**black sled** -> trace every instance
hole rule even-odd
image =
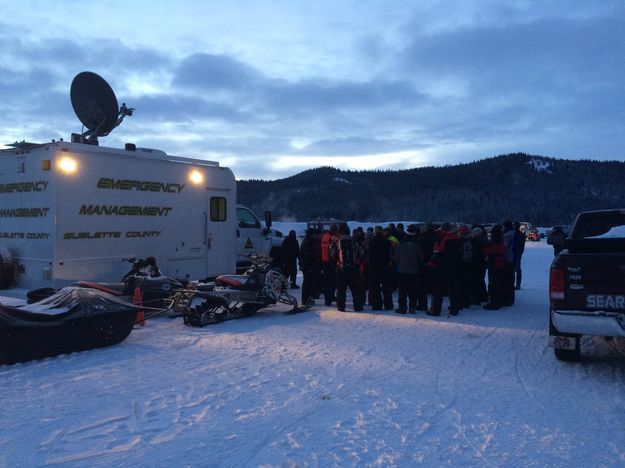
[[[16,307],[0,305],[0,364],[10,364],[113,345],[124,341],[131,332],[136,319],[137,307],[101,291],[77,287],[68,287],[39,302]]]

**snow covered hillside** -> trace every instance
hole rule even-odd
[[[341,313],[322,305],[296,316],[283,316],[279,308],[261,311],[258,316],[199,329],[185,326],[180,319],[153,319],[118,346],[9,366],[0,366],[0,467],[56,465],[73,466],[397,466],[430,465],[515,466],[623,466],[625,462],[625,363],[622,343],[591,339],[583,342],[584,361],[574,364],[558,362],[547,344],[548,296],[548,269],[553,250],[543,242],[528,243],[524,259],[524,284],[513,307],[491,312],[474,306],[455,317],[401,316],[388,312]]]

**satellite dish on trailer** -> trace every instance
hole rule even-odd
[[[116,96],[108,83],[100,76],[92,72],[81,72],[72,80],[70,95],[73,108],[79,120],[88,130],[81,135],[76,135],[79,142],[98,145],[97,137],[106,136],[116,127],[120,124],[125,116],[131,116],[134,109],[126,107],[125,103],[119,108]],[[72,140],[76,139],[73,134]]]

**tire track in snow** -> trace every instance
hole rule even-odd
[[[329,380],[325,385],[327,387],[335,385],[341,393],[336,393],[330,394],[326,393],[319,396],[318,389],[314,388],[307,392],[307,394],[300,396],[307,397],[305,400],[317,405],[313,409],[305,411],[294,420],[290,417],[285,418],[281,417],[275,420],[277,428],[258,442],[251,450],[247,450],[245,456],[239,456],[231,466],[247,466],[252,465],[253,460],[259,456],[267,447],[269,447],[283,435],[293,428],[299,425],[307,419],[328,408],[323,404],[319,405],[319,400],[328,401],[331,403],[341,403],[353,397],[360,392],[362,388],[366,388],[372,386],[380,386],[390,378],[396,376],[397,370],[391,369],[387,373],[373,377],[370,373],[361,374],[358,379],[358,385],[351,385],[355,388],[350,391],[340,391],[350,388],[342,383],[343,378],[334,378]],[[373,353],[373,348],[359,350],[362,356],[370,357]],[[418,364],[408,368],[403,365],[402,369],[408,371],[418,369]],[[367,330],[363,323],[358,327]],[[371,416],[380,418],[377,414],[370,413]],[[324,347],[320,349],[324,352]]]
[[[438,371],[436,376],[437,380],[436,397],[438,400],[441,410],[433,416],[438,419],[443,416],[449,413],[451,422],[454,424],[458,432],[463,439],[473,450],[478,458],[484,461],[489,466],[495,466],[486,456],[483,452],[483,450],[479,448],[471,441],[466,432],[462,423],[462,414],[455,408],[458,400],[458,395],[455,391],[452,397],[447,404],[443,400],[441,392],[440,377],[440,371]],[[492,336],[494,332],[494,329],[493,331],[486,336]],[[487,340],[485,339],[480,341],[482,343]]]
[[[536,328],[530,336],[525,342],[524,346],[518,351],[516,355],[513,367],[515,374],[517,382],[519,382],[525,393],[530,399],[533,403],[539,406],[541,410],[545,411],[545,407],[530,391],[526,383],[519,370],[519,362],[522,356],[526,358],[527,354],[526,352],[530,344],[534,339],[540,330]]]

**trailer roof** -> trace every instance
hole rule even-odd
[[[86,152],[91,153],[113,153],[123,155],[131,155],[148,158],[188,164],[195,164],[207,166],[220,166],[219,162],[198,158],[169,155],[164,151],[156,149],[136,147],[134,144],[127,144],[127,148],[116,148],[92,145],[81,143],[75,143],[63,140],[57,141],[53,141],[45,143],[17,142],[5,145],[8,148],[0,149],[0,154],[14,155],[21,154],[26,154],[33,150],[48,147],[55,147],[62,150]]]

